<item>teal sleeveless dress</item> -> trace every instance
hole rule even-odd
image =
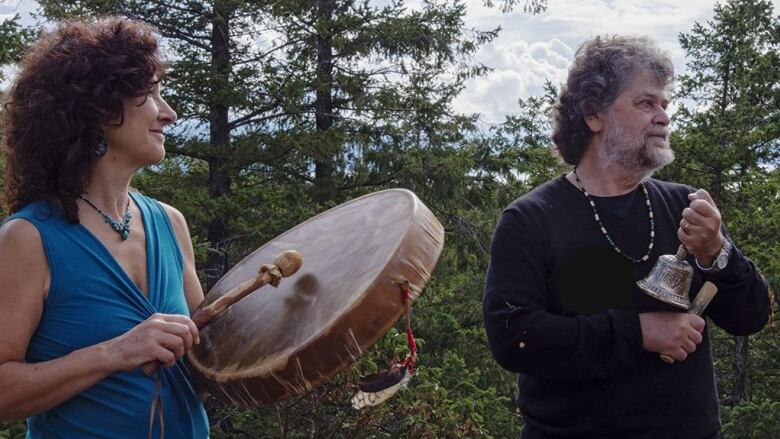
[[[131,196],[140,209],[144,228],[146,236],[148,279],[148,298],[144,295],[110,253],[95,236],[80,224],[70,224],[58,209],[50,207],[46,201],[33,202],[7,219],[22,218],[33,224],[40,234],[50,270],[51,281],[40,322],[30,341],[25,358],[27,363],[41,362],[64,356],[75,350],[97,344],[125,333],[155,313],[188,315],[188,308],[184,297],[182,255],[164,207],[152,199],[131,191]],[[147,438],[151,403],[155,395],[155,378],[146,376],[141,368],[112,374],[65,402],[47,411],[28,418],[28,438]],[[208,438],[208,421],[202,404],[191,382],[190,372],[180,359],[172,368],[160,368],[165,438]],[[159,417],[155,416],[152,437],[160,437]]]

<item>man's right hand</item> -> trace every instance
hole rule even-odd
[[[106,342],[117,361],[119,362],[117,369],[122,370],[129,370],[150,362],[161,362],[164,367],[170,367],[190,349],[193,344],[199,343],[199,333],[197,328],[190,318],[183,315],[158,313],[153,315],[126,333]]]
[[[678,312],[652,312],[639,314],[644,349],[648,351],[666,355],[677,361],[684,361],[691,352],[695,351],[696,347],[702,340],[702,332],[706,322],[698,315]]]

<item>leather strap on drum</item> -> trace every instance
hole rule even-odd
[[[148,439],[152,439],[153,426],[155,415],[155,411],[156,407],[159,414],[159,418],[160,432],[159,439],[164,439],[164,427],[163,406],[161,394],[161,389],[162,385],[161,380],[162,373],[157,369],[155,383],[155,394],[152,400],[151,405],[149,420],[148,435]]]

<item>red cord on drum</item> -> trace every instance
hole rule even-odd
[[[410,292],[407,281],[402,287],[402,303],[404,304],[405,310],[406,330],[408,345],[410,352],[402,363],[403,367],[407,367],[412,375],[415,370],[415,366],[417,350],[416,342],[411,327],[411,317]]]

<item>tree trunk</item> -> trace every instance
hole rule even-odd
[[[217,199],[229,195],[231,182],[227,167],[227,163],[231,151],[228,113],[229,107],[220,100],[218,91],[229,88],[230,60],[229,19],[230,9],[227,1],[216,1],[212,21],[211,47],[212,63],[212,74],[211,79],[212,97],[217,96],[209,105],[210,138],[211,152],[208,162],[209,169],[208,182],[208,190],[210,198]],[[207,235],[210,245],[206,270],[208,274],[207,287],[211,287],[225,272],[229,263],[227,252],[222,243],[227,239],[227,225],[222,218],[216,217],[211,219],[207,225]]]
[[[334,118],[333,111],[334,111],[332,91],[333,49],[329,23],[332,19],[334,7],[333,0],[316,0],[315,7],[315,13],[319,30],[317,36],[317,66],[315,116],[316,129],[319,134],[326,132],[333,126]],[[323,201],[332,196],[335,186],[334,176],[335,172],[334,158],[329,143],[316,146],[320,149],[315,156],[315,174],[313,195],[315,200]],[[321,25],[328,22],[327,26]]]
[[[749,348],[749,343],[747,337],[739,336],[735,336],[735,347],[733,359],[732,391],[731,395],[730,402],[735,405],[750,398],[750,384],[748,378]],[[712,196],[717,206],[722,198],[723,188],[723,171],[719,168],[715,174],[715,179]],[[725,87],[729,86],[727,81]]]
[[[733,368],[734,372],[731,399],[731,403],[735,405],[750,399],[750,384],[748,376],[749,342],[748,337],[738,335],[735,339],[735,352],[733,364]]]

